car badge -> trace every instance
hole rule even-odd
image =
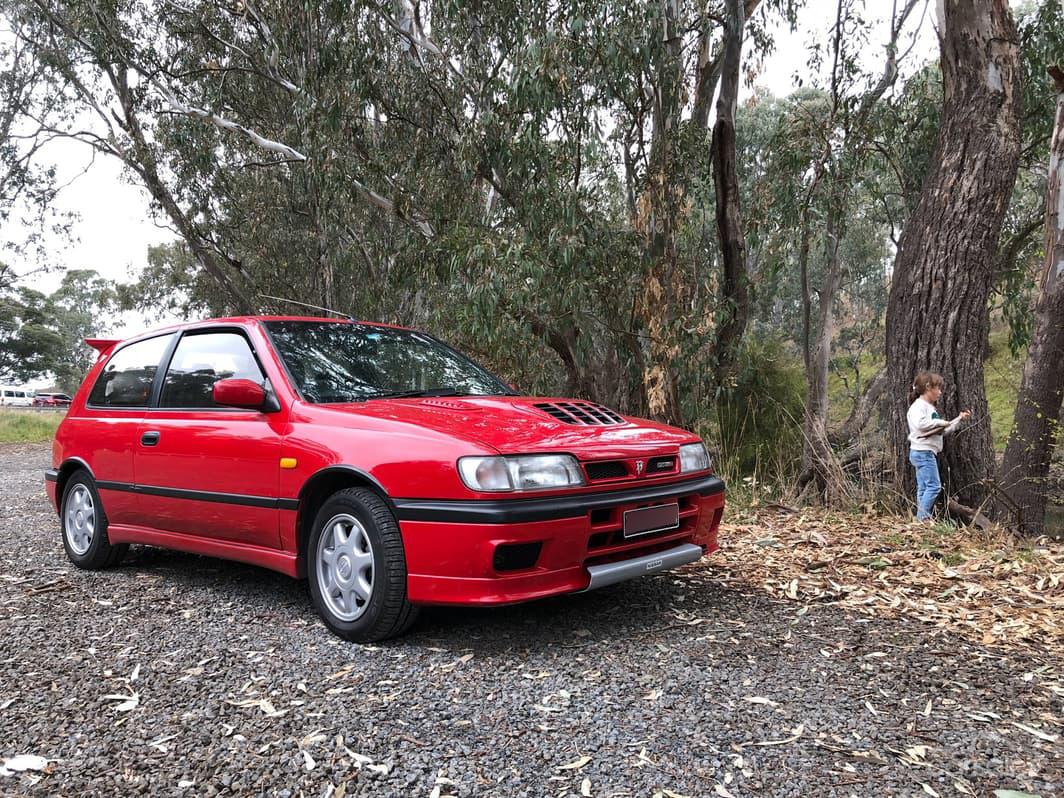
[[[637,475],[641,475],[643,473],[645,466],[645,462],[642,460],[637,460],[635,464],[636,466]]]

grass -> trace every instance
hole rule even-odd
[[[56,429],[63,417],[63,413],[50,411],[36,411],[28,410],[6,410],[0,411],[0,443],[38,443],[51,441],[54,436]]]
[[[1008,347],[1008,330],[1003,327],[992,331],[989,337],[990,351],[984,366],[985,384],[994,449],[998,452],[1004,451],[1012,424],[1026,354],[1025,350],[1013,355]],[[844,421],[852,405],[841,377],[833,369],[829,376],[829,423],[836,425]],[[882,366],[882,359],[865,354],[859,362],[862,387]],[[852,368],[846,367],[846,375],[852,382],[853,374]]]
[[[1026,353],[1026,349],[1014,356],[1010,351],[1008,344],[1008,331],[1003,329],[992,332],[989,338],[990,350],[989,356],[984,365],[986,391],[990,417],[993,444],[996,451],[1003,452],[1013,423],[1016,404]]]

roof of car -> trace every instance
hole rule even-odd
[[[120,340],[127,341],[139,338],[150,337],[158,334],[203,326],[229,324],[248,324],[260,322],[282,322],[286,321],[309,322],[354,323],[363,325],[407,330],[412,328],[404,326],[380,322],[360,321],[345,318],[329,317],[297,316],[273,315],[246,315],[242,316],[221,317],[177,323],[153,329]]]

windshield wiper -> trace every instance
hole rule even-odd
[[[363,398],[367,400],[372,399],[380,399],[426,397],[459,396],[471,395],[469,392],[463,391],[453,386],[442,386],[433,388],[418,390],[387,392],[382,392],[369,395]]]

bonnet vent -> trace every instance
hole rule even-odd
[[[617,413],[600,405],[589,402],[545,402],[534,404],[536,408],[545,412],[563,423],[585,426],[603,426],[624,424],[625,420]]]

